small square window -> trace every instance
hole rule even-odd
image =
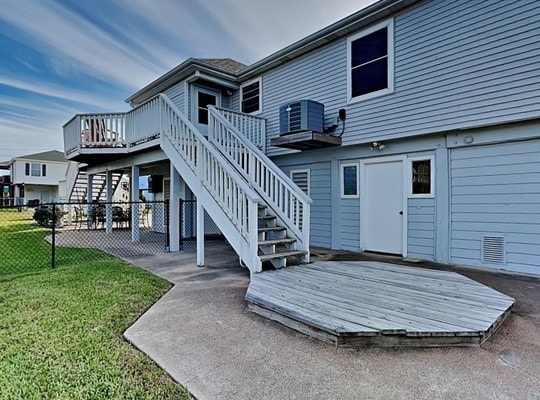
[[[416,158],[411,160],[411,172],[410,176],[411,182],[411,195],[414,196],[423,197],[427,196],[429,197],[433,195],[433,166],[432,168],[433,158],[426,158],[424,159]]]
[[[255,113],[261,111],[261,102],[260,83],[260,79],[255,81],[248,83],[242,86],[240,91],[241,97],[241,111],[244,113]]]
[[[359,195],[359,184],[358,163],[351,163],[347,164],[341,164],[341,198],[357,198]]]

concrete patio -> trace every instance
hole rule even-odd
[[[538,399],[538,386],[540,374],[540,283],[538,279],[470,270],[459,270],[464,274],[516,299],[516,305],[505,322],[485,344],[476,348],[431,348],[427,349],[393,348],[373,348],[347,349],[332,347],[249,312],[244,298],[249,282],[248,271],[238,266],[238,257],[226,246],[212,246],[207,249],[207,267],[196,267],[194,252],[130,256],[129,260],[176,284],[173,288],[124,333],[127,339],[152,358],[199,399],[385,399],[389,398],[442,399]],[[315,259],[365,259],[365,255],[321,251],[315,253]]]

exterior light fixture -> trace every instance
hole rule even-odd
[[[372,142],[371,146],[370,144],[370,149],[373,150],[377,150],[382,151],[386,146],[383,142],[379,142],[375,141],[376,142]]]

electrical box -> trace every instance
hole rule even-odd
[[[280,133],[282,134],[300,131],[306,131],[323,132],[324,128],[324,105],[312,100],[300,100],[298,101],[294,101],[281,105],[279,110],[280,122]]]

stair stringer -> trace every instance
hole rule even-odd
[[[237,228],[228,217],[209,191],[202,185],[201,181],[185,161],[170,139],[165,135],[161,135],[160,144],[161,148],[197,198],[197,202],[201,202],[202,205],[224,235],[231,246],[239,256],[244,263],[249,268],[251,273],[262,272],[262,264],[256,253],[257,239],[253,244],[239,233]],[[253,218],[257,221],[257,207],[255,204],[255,214]],[[255,245],[255,252],[253,247]]]

